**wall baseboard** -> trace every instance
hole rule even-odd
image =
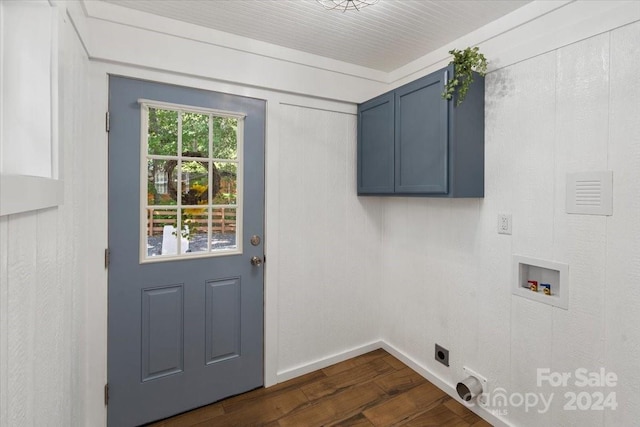
[[[383,340],[379,340],[321,359],[312,362],[307,364],[283,371],[277,373],[277,383],[283,382],[358,356],[382,348],[442,390],[457,401],[462,403],[457,394],[455,389],[455,385],[448,382],[436,375],[414,359],[397,348]],[[497,427],[511,427],[512,425],[480,406],[476,405],[468,408],[486,421]]]
[[[421,364],[392,345],[384,341],[381,341],[381,347],[409,367],[442,390],[457,401],[463,404],[456,391],[455,385],[448,382],[436,375]],[[503,419],[496,416],[489,411],[478,405],[470,406],[464,405],[470,410],[491,424],[496,427],[512,427],[512,425]]]
[[[370,343],[336,354],[293,368],[278,372],[277,375],[277,382],[280,383],[332,365],[364,354],[384,347],[382,341],[375,341]]]

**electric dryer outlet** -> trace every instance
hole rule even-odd
[[[435,346],[435,360],[436,360],[446,366],[449,367],[449,351],[436,343]]]

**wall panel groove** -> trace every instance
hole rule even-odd
[[[97,425],[101,422],[87,421],[86,408],[94,404],[97,389],[101,394],[103,383],[99,370],[90,371],[86,353],[91,346],[85,330],[90,321],[86,288],[100,278],[88,278],[87,267],[91,262],[87,242],[97,239],[89,225],[90,189],[96,185],[94,151],[88,147],[92,142],[88,136],[88,59],[66,13],[60,13],[59,61],[60,65],[60,141],[64,144],[63,167],[65,203],[59,207],[0,217],[0,426],[49,425],[71,426]],[[92,419],[102,419],[103,404],[99,400],[101,406]],[[25,192],[24,197],[35,197]],[[99,316],[94,309],[92,315]]]

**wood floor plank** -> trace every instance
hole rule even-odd
[[[219,403],[215,403],[177,416],[148,425],[154,427],[189,427],[204,421],[224,414],[225,412],[222,405]]]
[[[384,349],[378,349],[356,357],[336,364],[335,364],[321,370],[326,376],[332,376],[344,371],[349,370],[360,365],[370,362],[378,358],[383,358],[390,355]]]
[[[470,410],[462,404],[452,398],[447,401],[443,405],[459,416],[465,421],[470,424],[473,424],[483,419],[477,415]]]
[[[393,371],[393,368],[380,357],[371,361],[353,368],[336,374],[304,386],[301,389],[309,399],[311,401],[327,396],[332,395],[356,384],[361,384],[372,380],[380,376]]]
[[[445,406],[443,405],[439,405],[425,412],[413,419],[401,425],[404,427],[468,427],[469,423],[465,421],[459,416]]]
[[[480,420],[476,422],[471,425],[473,427],[493,427],[492,425],[483,419],[480,419]]]
[[[375,383],[383,389],[388,395],[395,395],[404,392],[416,386],[427,382],[426,379],[411,369],[405,366],[403,369],[392,372],[375,380]]]
[[[268,396],[263,399],[259,399],[249,402],[240,410],[218,416],[210,419],[199,424],[193,424],[196,426],[251,426],[263,425],[276,420],[302,407],[308,405],[308,400],[302,391],[298,389],[294,389],[274,396]]]
[[[226,412],[230,413],[244,408],[246,404],[256,400],[261,399],[266,396],[273,396],[293,390],[322,379],[327,378],[321,370],[318,370],[282,383],[280,383],[268,388],[261,388],[239,395],[226,399],[221,402]]]
[[[377,350],[347,361],[334,365],[268,388],[262,388],[153,424],[152,427],[192,427],[197,426],[234,427],[257,426],[265,427],[314,426],[364,427],[381,426],[469,427],[486,427],[490,425],[384,350]]]
[[[414,417],[436,405],[447,395],[428,381],[392,398],[363,412],[366,417],[376,426],[389,426]]]
[[[356,386],[343,391],[335,395],[317,401],[309,406],[298,411],[291,415],[283,417],[279,421],[280,427],[298,427],[303,426],[307,427],[322,426],[337,422],[341,422],[358,414],[386,398],[386,393],[373,383],[369,383]]]
[[[389,354],[383,358],[385,359],[384,360],[397,370],[400,370],[407,367],[406,365],[395,357]]]
[[[344,420],[340,421],[336,423],[329,424],[330,427],[374,427],[374,425],[361,413]]]

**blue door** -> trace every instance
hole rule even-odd
[[[111,76],[109,82],[109,249],[110,253],[108,303],[108,426],[137,425],[171,416],[261,386],[263,382],[263,281],[264,163],[265,101],[121,77]]]

